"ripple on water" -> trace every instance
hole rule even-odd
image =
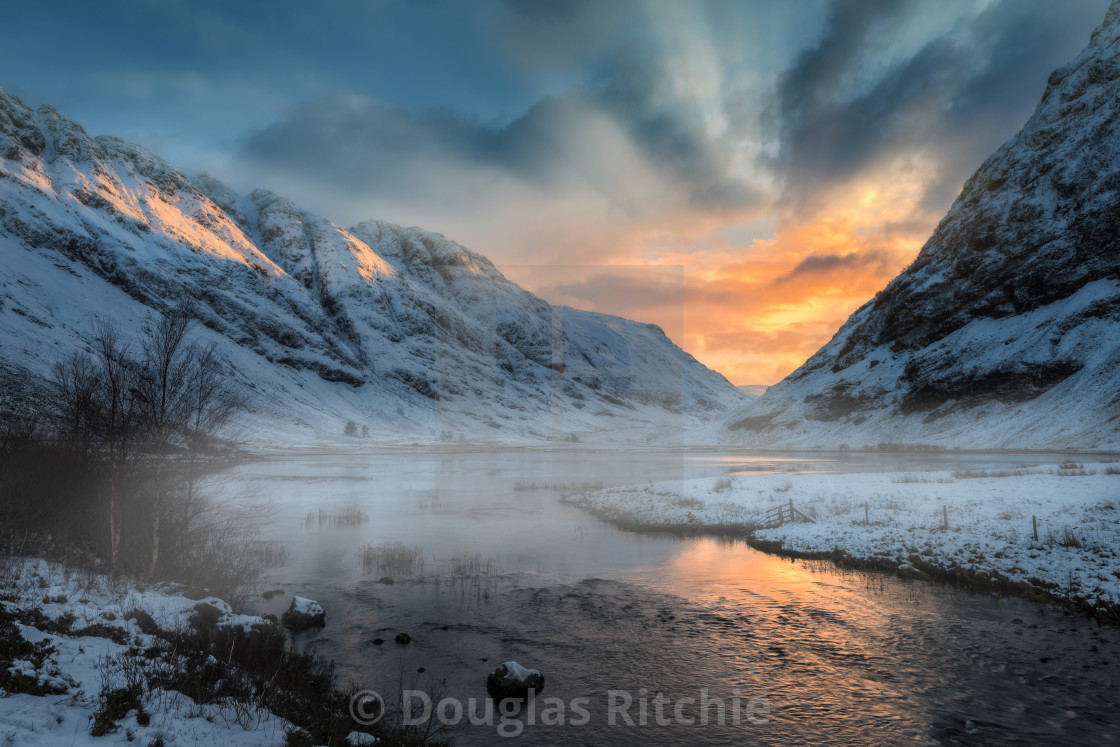
[[[891,744],[1116,743],[1120,728],[1120,632],[1022,602],[965,594],[946,588],[766,556],[737,543],[622,533],[558,503],[555,495],[542,492],[522,501],[514,481],[636,483],[671,472],[683,477],[722,473],[729,461],[665,466],[663,457],[625,460],[626,474],[611,473],[610,455],[534,456],[496,454],[455,457],[453,474],[433,477],[433,460],[396,455],[389,459],[366,458],[316,467],[287,464],[282,473],[314,478],[267,482],[279,516],[264,538],[283,541],[291,552],[274,585],[319,599],[328,609],[327,627],[298,639],[337,661],[341,679],[394,684],[405,669],[422,685],[446,676],[448,695],[483,698],[485,673],[508,658],[543,669],[550,697],[591,697],[592,724],[580,730],[535,725],[525,733],[533,744]],[[766,698],[773,710],[768,725],[607,727],[606,692],[610,689],[698,697],[701,686],[717,697],[738,688],[745,696]],[[423,546],[432,558],[463,551],[496,554],[500,575],[486,591],[402,579],[390,586],[363,575],[352,554],[366,544],[388,541]],[[304,528],[309,495],[325,506],[358,505],[374,519],[363,529]],[[457,744],[488,745],[498,742],[494,729],[474,726],[457,734]],[[392,643],[398,631],[412,635],[409,646]],[[290,600],[282,596],[261,605],[280,608]],[[737,454],[730,461],[743,468],[750,461]]]

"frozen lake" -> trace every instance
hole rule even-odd
[[[390,701],[401,687],[423,689],[445,678],[444,697],[477,701],[482,716],[487,672],[510,659],[545,672],[545,698],[586,699],[587,725],[549,725],[541,713],[520,715],[521,739],[533,744],[952,743],[1116,743],[1120,732],[1120,631],[1028,603],[975,595],[882,574],[840,571],[829,564],[783,560],[734,541],[622,532],[558,501],[567,486],[596,482],[611,486],[730,474],[945,469],[1053,463],[1068,455],[743,453],[562,451],[427,451],[417,448],[360,453],[297,453],[241,466],[215,479],[221,492],[272,507],[262,537],[282,543],[289,553],[268,582],[286,593],[259,605],[258,612],[282,612],[294,593],[316,599],[327,609],[327,627],[298,636],[298,644],[336,660],[341,683],[353,680],[376,688]],[[362,567],[361,549],[390,542],[420,548],[425,569],[420,574]],[[493,725],[468,726],[453,732],[456,744],[492,744],[499,740],[497,715]],[[725,703],[723,725],[713,704],[707,725],[685,723],[698,715],[701,690]],[[329,519],[351,508],[369,515],[366,523],[342,525]],[[633,727],[621,715],[624,697],[608,691],[626,691]],[[733,696],[740,696],[741,723],[732,723]],[[468,560],[483,573],[460,578]],[[656,694],[668,697],[657,724]],[[412,636],[408,646],[393,642],[400,631]],[[565,705],[567,720],[583,720]]]

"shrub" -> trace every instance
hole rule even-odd
[[[159,627],[148,612],[135,608],[124,613],[124,619],[129,620],[134,620],[137,626],[144,634],[151,635],[159,634]]]
[[[141,692],[126,688],[114,688],[107,690],[103,689],[99,697],[99,705],[97,710],[94,714],[94,721],[90,732],[91,736],[97,737],[106,735],[119,729],[119,721],[125,717],[130,710],[136,710],[138,714],[143,713],[141,701]]]

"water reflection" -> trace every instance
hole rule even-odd
[[[741,542],[620,532],[558,502],[562,488],[539,486],[598,480],[607,486],[720,474],[743,469],[919,469],[912,457],[711,454],[467,453],[323,455],[243,466],[228,477],[222,489],[268,501],[276,511],[265,532],[290,550],[270,584],[320,600],[328,610],[328,626],[299,641],[337,660],[342,678],[392,685],[406,671],[422,685],[446,676],[449,695],[483,697],[485,673],[510,658],[546,671],[548,696],[589,698],[590,724],[578,729],[535,724],[521,737],[535,744],[782,744],[1047,743],[1113,743],[1118,732],[1120,636],[1085,621],[1014,600],[997,600],[886,576],[837,570],[829,564],[791,561],[756,552]],[[608,726],[608,690],[697,698],[703,686],[714,696],[738,692],[770,704],[769,724]],[[382,581],[382,570],[364,569],[356,553],[387,541],[419,546],[425,553],[425,573]],[[494,575],[482,584],[426,573],[464,556],[494,561]],[[304,522],[308,511],[339,511],[350,506],[369,515],[369,521],[356,526]],[[497,733],[488,727],[471,727],[457,735],[460,744],[494,744]],[[262,611],[276,611],[287,604],[287,596],[261,603]],[[412,635],[407,647],[391,643],[397,631]]]

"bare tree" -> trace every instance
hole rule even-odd
[[[214,342],[194,347],[188,372],[187,391],[188,408],[184,432],[184,438],[188,454],[195,458],[225,432],[233,422],[236,415],[246,407],[246,398],[242,390],[233,386],[226,370],[226,365]]]
[[[230,584],[240,570],[251,576],[257,561],[251,540],[253,522],[237,511],[216,503],[196,490],[196,482],[213,458],[223,457],[222,441],[234,437],[231,429],[247,401],[216,346],[190,342],[191,317],[186,309],[179,308],[148,322],[132,345],[114,322],[96,319],[87,342],[91,352],[73,352],[54,366],[46,388],[16,402],[0,397],[0,529],[61,540],[102,555],[113,574],[125,572],[151,576],[185,572],[196,578],[215,562],[223,567],[210,580]]]
[[[148,575],[154,576],[159,561],[160,547],[160,526],[166,489],[164,478],[175,438],[181,433],[190,411],[190,373],[192,366],[193,350],[187,342],[187,335],[193,325],[193,319],[186,307],[180,306],[147,323],[140,336],[140,367],[136,390],[142,425],[149,452],[153,462],[151,503],[151,553]]]
[[[2,519],[0,543],[6,541],[9,548],[24,544],[15,540],[15,534],[22,530],[26,540],[26,532],[42,514],[43,508],[35,493],[36,485],[30,480],[26,466],[35,459],[33,448],[41,434],[41,424],[33,413],[29,413],[14,402],[12,398],[0,393],[0,515]]]
[[[125,470],[136,454],[138,418],[134,395],[134,369],[129,357],[129,347],[122,337],[118,326],[110,321],[99,319],[94,322],[93,335],[94,359],[98,377],[98,432],[106,460],[109,477],[109,500],[108,511],[110,542],[109,547],[110,572],[117,573],[120,564],[121,510]]]
[[[49,383],[50,408],[57,440],[65,447],[84,459],[91,457],[96,446],[99,411],[99,394],[103,385],[96,361],[85,351],[76,351],[54,365]]]
[[[180,504],[177,508],[178,519],[174,537],[180,566],[189,541],[191,526],[206,507],[199,504],[196,492],[196,484],[205,455],[213,448],[214,442],[223,435],[246,405],[246,398],[241,389],[233,387],[225,369],[225,363],[213,342],[195,346],[192,350],[186,387],[187,409],[182,431],[183,444],[186,451],[186,477]]]

